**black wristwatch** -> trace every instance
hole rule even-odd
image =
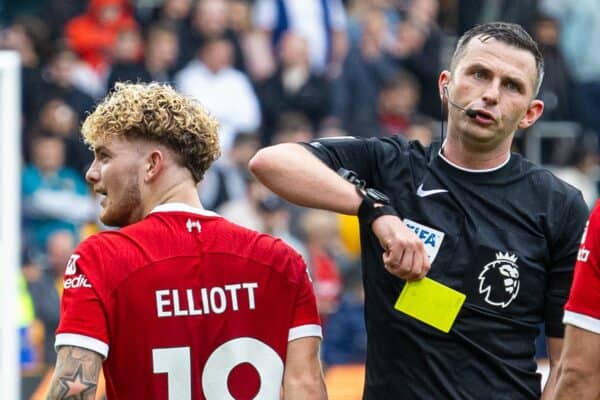
[[[339,168],[337,173],[355,186],[356,190],[361,196],[363,200],[359,207],[358,216],[360,220],[370,227],[373,221],[384,215],[389,215],[400,216],[391,205],[390,199],[387,195],[376,189],[366,187],[366,182],[360,179],[357,174],[353,171],[342,168]]]

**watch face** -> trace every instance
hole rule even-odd
[[[367,188],[366,190],[366,194],[368,197],[376,202],[382,203],[388,205],[390,204],[390,200],[388,196],[381,192],[375,189],[371,188]]]

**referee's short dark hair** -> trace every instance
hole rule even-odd
[[[543,57],[536,42],[527,32],[524,28],[517,24],[502,22],[490,22],[473,27],[462,35],[459,40],[451,60],[451,69],[453,72],[458,62],[462,57],[465,49],[472,38],[479,37],[484,42],[490,39],[495,39],[499,41],[523,50],[529,51],[535,57],[537,75],[533,93],[537,95],[543,79],[544,73],[544,62]]]

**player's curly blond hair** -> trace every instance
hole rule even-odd
[[[114,89],[85,120],[82,127],[82,132],[85,142],[93,146],[99,141],[114,137],[123,137],[129,139],[147,139],[164,145],[173,150],[179,155],[181,163],[190,170],[196,183],[201,181],[207,169],[220,155],[220,149],[218,135],[218,122],[197,102],[177,92],[169,85],[156,83],[117,83]]]

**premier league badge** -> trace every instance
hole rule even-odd
[[[514,254],[498,252],[495,260],[485,265],[478,277],[479,281],[479,293],[485,295],[485,302],[491,305],[506,308],[517,296],[520,288],[519,273],[519,268],[516,262],[518,258]]]

